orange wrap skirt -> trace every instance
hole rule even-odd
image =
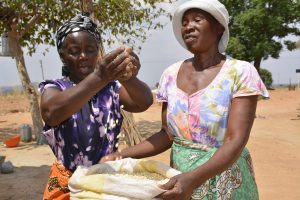
[[[52,165],[50,172],[50,176],[45,189],[43,197],[43,200],[69,200],[70,198],[70,192],[68,188],[68,182],[72,174],[72,172],[65,168],[62,164],[57,161]]]

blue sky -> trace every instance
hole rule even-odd
[[[142,66],[138,76],[142,80],[146,82],[150,86],[154,86],[156,82],[158,82],[163,70],[175,62],[192,56],[189,52],[179,45],[174,36],[171,25],[171,21],[161,30],[155,30],[149,33],[148,38],[144,44],[142,44],[142,49],[139,55]],[[40,62],[41,60],[42,62],[45,79],[50,79],[59,78],[61,75],[61,63],[55,47],[43,46],[39,46],[36,53],[30,58],[26,53],[26,49],[24,49],[25,59],[26,66],[31,80],[33,82],[38,82],[42,81],[42,72]],[[298,82],[298,74],[295,73],[296,69],[300,69],[300,49],[291,52],[287,51],[282,51],[279,59],[269,59],[262,62],[261,67],[270,70],[273,76],[274,84],[290,84],[288,83],[297,84]],[[0,57],[0,86],[12,86],[20,84],[20,79],[17,72],[15,59],[8,57]],[[49,48],[49,51],[44,57],[43,52],[45,48]],[[106,47],[106,52],[110,51],[110,47]]]

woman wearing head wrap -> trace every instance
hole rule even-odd
[[[102,157],[116,151],[117,137],[120,131],[122,120],[122,116],[120,112],[120,106],[123,105],[125,110],[132,112],[140,112],[145,110],[151,105],[153,100],[151,91],[147,85],[139,80],[136,76],[139,70],[140,64],[138,59],[131,49],[127,48],[121,47],[111,52],[102,58],[99,55],[100,35],[95,24],[91,21],[89,17],[84,15],[77,15],[76,17],[65,23],[58,29],[56,36],[57,46],[58,52],[63,63],[63,78],[44,81],[39,86],[41,93],[41,108],[42,116],[45,122],[43,133],[46,139],[57,159],[51,169],[50,177],[45,190],[43,199],[69,199],[68,180],[78,165],[90,166],[99,162]]]
[[[172,200],[203,199],[219,199],[252,200],[259,199],[250,156],[245,146],[247,142],[254,119],[258,96],[267,97],[269,95],[254,66],[247,62],[226,57],[223,53],[226,48],[229,37],[228,23],[229,19],[228,13],[223,4],[216,0],[192,0],[184,3],[177,8],[173,17],[173,28],[176,38],[181,45],[193,54],[191,58],[175,63],[166,69],[161,78],[158,90],[157,99],[163,102],[162,109],[162,130],[142,143],[114,154],[104,157],[101,161],[114,160],[116,156],[140,158],[155,155],[164,151],[171,147],[171,165],[184,173],[174,177],[161,188],[168,190],[160,196],[164,199]]]

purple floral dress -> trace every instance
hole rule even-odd
[[[120,84],[115,81],[110,83],[89,100],[81,109],[59,125],[54,127],[51,127],[45,124],[43,132],[46,138],[48,143],[56,157],[58,161],[62,163],[68,170],[75,171],[78,165],[90,166],[97,163],[104,156],[116,151],[117,136],[120,131],[123,117],[120,112],[119,94]],[[65,78],[54,80],[48,80],[40,83],[39,89],[42,94],[47,88],[57,88],[62,91],[70,88],[74,85],[66,76]]]

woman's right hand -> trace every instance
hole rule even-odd
[[[182,173],[171,178],[166,184],[162,185],[159,187],[167,191],[159,195],[158,197],[163,199],[166,200],[189,200],[193,193],[193,192],[198,186],[195,185],[194,180],[198,178],[197,177],[191,173]]]
[[[103,57],[104,58],[99,58],[99,60],[95,68],[94,73],[102,79],[107,81],[108,82],[119,79],[128,71],[128,66],[131,61],[129,52],[125,51],[125,47],[120,47],[110,52]]]

